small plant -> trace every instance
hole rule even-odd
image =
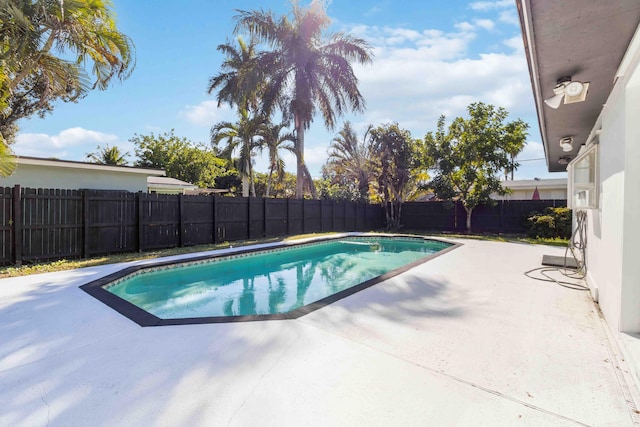
[[[572,218],[572,214],[570,208],[560,207],[556,208],[552,207],[546,207],[543,213],[535,212],[535,211],[530,214],[526,221],[528,235],[532,237],[549,238],[560,238],[567,239],[571,236]]]

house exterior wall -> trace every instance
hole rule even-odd
[[[135,192],[142,191],[147,193],[147,174],[133,173],[125,171],[105,171],[37,165],[25,164],[18,164],[16,171],[9,177],[0,179],[0,187],[11,187],[17,184],[23,187],[38,188],[81,189],[124,190]]]
[[[601,132],[599,138],[598,183],[599,196],[597,209],[588,210],[587,225],[587,281],[612,331],[640,332],[640,161],[640,69],[638,65],[640,52],[636,52],[634,62],[625,74],[618,79],[601,114]]]

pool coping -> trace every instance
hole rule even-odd
[[[80,286],[83,291],[142,327],[197,324],[224,323],[296,319],[407,271],[455,249],[463,245],[462,243],[449,241],[442,239],[406,234],[366,233],[342,233],[338,235],[306,239],[293,243],[254,245],[238,248],[232,251],[224,250],[177,259],[163,259],[127,267]],[[247,254],[284,247],[293,247],[306,244],[341,239],[347,237],[400,237],[420,239],[446,243],[452,245],[437,252],[346,289],[294,310],[285,313],[271,314],[182,318],[162,319],[129,302],[106,290],[104,286],[125,276],[144,270],[171,265],[194,262],[242,254]]]

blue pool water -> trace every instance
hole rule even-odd
[[[358,285],[366,281],[426,257],[450,246],[448,243],[416,238],[378,237],[351,237],[283,248],[211,259],[194,263],[181,264],[145,270],[123,278],[104,287],[110,292],[148,312],[162,319],[175,319],[286,313]]]

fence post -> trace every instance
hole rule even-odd
[[[12,191],[13,223],[13,254],[14,258],[13,261],[15,265],[21,265],[22,261],[22,217],[21,194],[21,190],[20,185],[15,184]]]
[[[212,196],[212,225],[213,231],[212,236],[214,245],[216,242],[217,244],[217,237],[218,233],[216,219],[216,201],[217,197],[216,196]]]
[[[287,236],[290,236],[291,234],[291,229],[290,222],[291,224],[290,218],[291,220],[290,209],[290,198],[287,198],[286,208],[287,212]]]
[[[251,239],[251,197],[247,197],[247,239]]]
[[[308,231],[306,229],[305,212],[305,200],[307,200],[303,198],[302,201],[302,234],[304,234]]]
[[[262,237],[266,237],[267,235],[267,200],[269,200],[265,197],[263,197],[263,232]]]
[[[179,247],[183,247],[184,237],[183,239],[184,231],[184,221],[183,217],[184,211],[184,198],[183,194],[178,194],[178,227],[179,225],[178,234],[178,243]]]
[[[137,244],[137,251],[141,253],[144,249],[144,208],[143,203],[142,192],[136,193],[137,209],[137,237],[138,235]]]
[[[82,215],[83,234],[82,258],[87,258],[89,255],[89,217],[90,219],[89,210],[89,189],[82,189],[82,201],[83,217]]]

